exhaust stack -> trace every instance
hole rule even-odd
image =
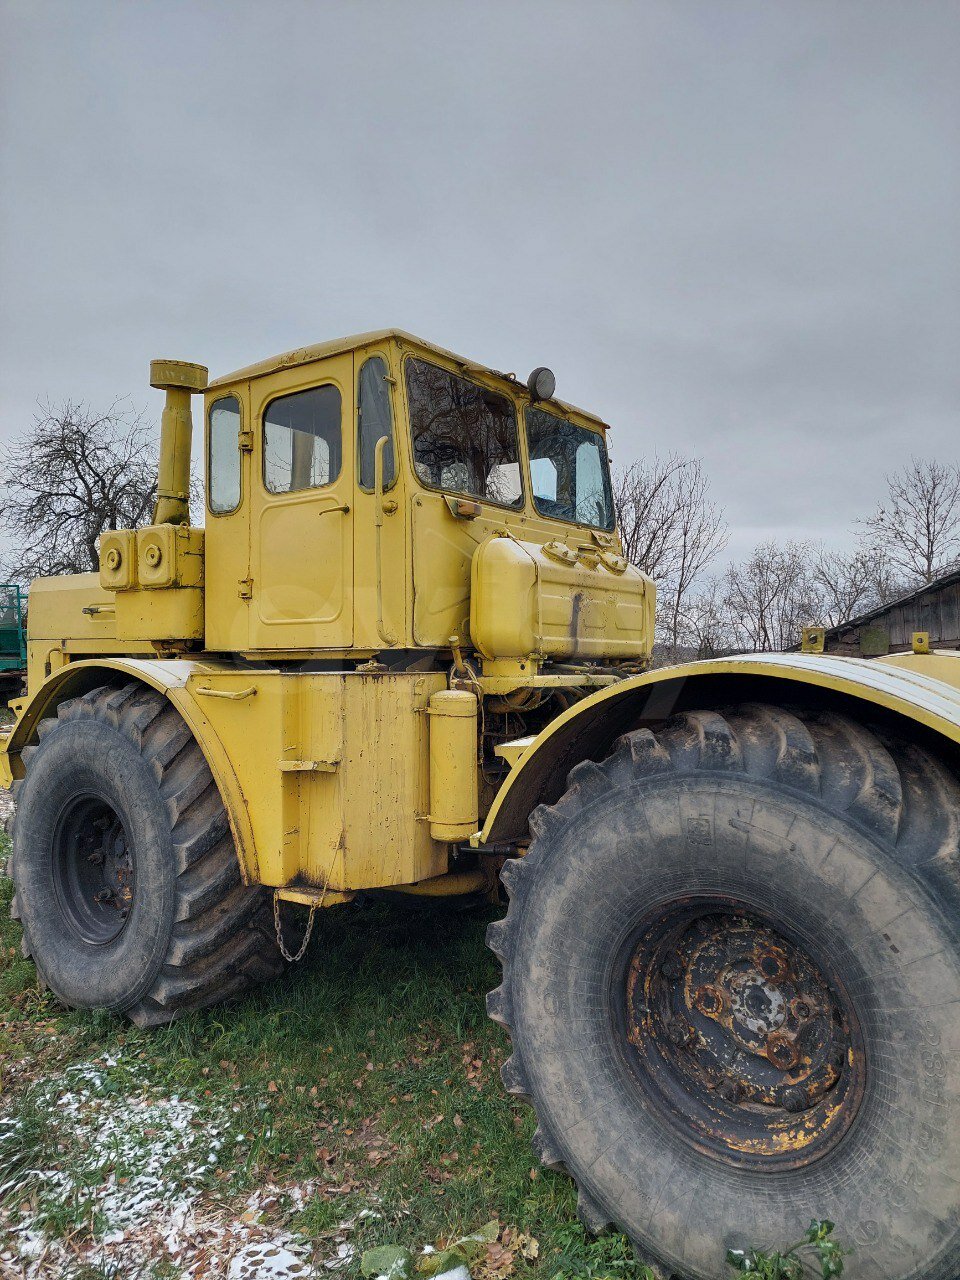
[[[166,391],[166,401],[161,420],[161,430],[157,498],[153,516],[153,524],[189,525],[189,499],[192,433],[193,427],[190,396],[206,389],[209,370],[204,366],[183,361],[155,360],[150,365],[150,385]]]

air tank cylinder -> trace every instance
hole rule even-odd
[[[443,690],[431,695],[428,707],[430,730],[429,746],[430,760],[430,833],[435,840],[446,842],[458,842],[466,839],[478,830],[478,754],[477,731],[478,703],[475,693],[461,690]]]

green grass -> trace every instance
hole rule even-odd
[[[499,966],[482,941],[490,911],[404,910],[378,905],[330,910],[319,919],[307,958],[279,981],[232,1005],[184,1018],[168,1028],[146,1033],[113,1016],[65,1011],[38,986],[34,967],[19,956],[19,927],[8,919],[10,882],[0,877],[0,1113],[16,1120],[0,1150],[0,1184],[15,1170],[67,1170],[72,1190],[65,1200],[42,1186],[21,1186],[21,1199],[32,1196],[46,1233],[98,1235],[93,1186],[106,1169],[124,1178],[131,1153],[81,1150],[57,1119],[56,1094],[70,1066],[102,1059],[93,1094],[100,1109],[141,1099],[184,1098],[196,1109],[195,1125],[227,1125],[219,1164],[203,1175],[202,1190],[224,1206],[242,1206],[244,1196],[266,1184],[317,1184],[304,1205],[282,1212],[288,1228],[316,1241],[365,1208],[378,1215],[359,1218],[349,1237],[358,1250],[389,1242],[418,1248],[455,1239],[493,1219],[539,1241],[538,1257],[514,1256],[513,1276],[642,1276],[622,1236],[591,1239],[576,1222],[574,1189],[566,1177],[540,1170],[528,1145],[535,1121],[500,1085],[499,1068],[509,1049],[507,1036],[485,1016],[484,993],[499,982]],[[171,1274],[169,1261],[157,1257],[155,1276]]]

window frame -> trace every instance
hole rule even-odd
[[[544,407],[539,403],[528,400],[523,407],[524,445],[530,482],[530,499],[533,512],[537,519],[550,520],[560,524],[577,527],[608,536],[616,535],[618,529],[616,508],[613,496],[612,477],[605,431],[576,421],[571,417]],[[562,423],[599,437],[606,469],[606,476],[609,487],[611,518],[612,523],[608,527],[553,515],[542,511],[537,504],[537,496],[533,485],[532,466],[535,460],[530,445],[530,437],[527,422],[527,413],[532,410],[542,412]]]
[[[342,387],[333,379],[329,378],[323,381],[276,394],[263,404],[259,416],[260,422],[261,482],[264,493],[273,499],[295,498],[300,495],[321,492],[337,484],[343,476],[345,455],[344,444],[344,396]],[[267,422],[267,415],[271,407],[279,401],[330,386],[336,391],[339,401],[340,449],[338,472],[322,484],[277,490],[272,489],[267,480],[267,444],[266,440]]]
[[[240,445],[240,435],[244,429],[244,408],[240,397],[237,393],[230,391],[209,402],[206,413],[206,437],[205,464],[206,468],[205,507],[208,514],[217,519],[234,515],[243,504],[244,498],[243,451]],[[238,500],[235,506],[226,510],[216,510],[212,504],[212,445],[213,441],[212,420],[213,413],[218,404],[227,400],[233,400],[237,405],[239,421],[236,446],[238,458],[239,492]]]
[[[439,493],[445,496],[483,503],[505,511],[522,514],[527,510],[527,494],[524,461],[524,441],[520,426],[519,404],[515,397],[498,387],[488,385],[423,355],[409,351],[404,356],[402,363],[402,383],[412,472],[417,484],[426,491]],[[417,467],[416,444],[414,437],[406,372],[407,365],[412,359],[431,366],[453,377],[500,396],[512,406],[517,444],[517,462],[520,486],[520,493],[518,501],[511,504],[499,502],[491,498],[432,484],[423,478]]]
[[[361,413],[361,377],[364,369],[371,360],[380,359],[386,370],[384,379],[388,388],[388,400],[391,418],[390,428],[394,467],[394,473],[389,483],[385,484],[383,491],[388,492],[398,484],[400,470],[399,459],[399,447],[397,423],[398,416],[395,400],[396,381],[391,372],[391,364],[388,353],[381,351],[372,351],[364,355],[356,369],[356,431],[355,436],[356,458],[356,483],[358,491],[372,495],[374,488],[363,485],[361,481],[362,474]]]

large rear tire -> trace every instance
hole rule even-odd
[[[880,738],[850,719],[743,704],[728,711],[682,713],[656,733],[641,728],[621,739],[607,761],[576,766],[560,803],[534,812],[529,853],[503,868],[511,905],[505,919],[490,926],[488,942],[504,963],[504,984],[487,999],[491,1016],[509,1028],[514,1050],[502,1073],[508,1089],[533,1103],[539,1123],[534,1145],[546,1166],[566,1168],[579,1185],[581,1216],[594,1229],[613,1222],[665,1273],[705,1280],[721,1275],[725,1248],[783,1244],[801,1235],[811,1217],[830,1217],[855,1250],[844,1273],[859,1280],[954,1280],[960,1272],[960,848],[960,785],[933,756],[909,744]]]
[[[224,806],[203,755],[179,713],[161,695],[139,683],[101,687],[63,704],[39,726],[39,743],[24,749],[25,778],[17,784],[12,873],[14,884],[13,914],[22,921],[25,953],[32,956],[43,981],[67,1006],[119,1010],[143,1027],[166,1023],[184,1012],[215,1004],[278,972],[282,966],[265,890],[244,885]]]

